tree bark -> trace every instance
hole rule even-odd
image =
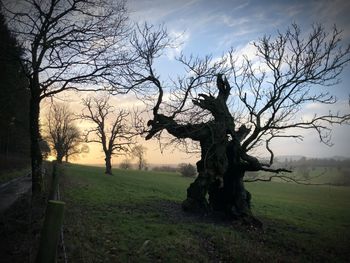
[[[41,139],[39,123],[40,107],[40,99],[39,95],[33,92],[34,88],[31,88],[30,109],[29,114],[30,136],[31,148],[30,146],[31,152],[31,158],[32,180],[32,191],[34,195],[41,192],[43,187],[42,176],[42,156],[39,143]]]
[[[110,175],[112,175],[112,170],[111,159],[111,155],[109,154],[104,155],[106,156],[105,159],[105,174]]]
[[[228,166],[228,159],[226,155],[226,149],[227,141],[226,130],[221,128],[222,126],[218,130],[216,125],[208,125],[209,129],[206,132],[202,131],[204,135],[200,137],[201,155],[201,160],[197,162],[197,168],[198,176],[187,190],[187,197],[182,206],[185,211],[207,213],[213,208],[212,205],[210,197],[208,203],[206,195],[212,193],[214,188],[222,188],[224,175]]]
[[[58,148],[55,150],[57,151],[57,155],[56,158],[58,163],[62,163],[64,155],[64,152]]]
[[[243,180],[245,172],[252,168],[251,164],[249,164],[242,160],[241,146],[239,140],[234,139],[227,144],[226,153],[228,160],[228,166],[223,177],[223,185],[217,180],[209,186],[209,204],[212,210],[224,212],[230,219],[240,219],[246,224],[256,227],[261,228],[262,224],[259,220],[254,217],[251,211],[251,193],[245,189]]]
[[[259,226],[259,222],[252,221],[253,217],[250,208],[251,194],[244,188],[243,178],[248,165],[242,158],[242,153],[239,133],[234,133],[230,142],[226,132],[225,125],[220,125],[216,122],[209,126],[210,136],[204,136],[200,138],[201,152],[201,159],[197,164],[198,177],[194,181],[187,190],[187,197],[182,206],[185,211],[207,213],[210,211],[217,211],[224,212],[230,218],[235,219],[242,218]]]
[[[250,205],[251,196],[249,192],[245,189],[243,181],[244,171],[239,167],[232,169],[228,169],[224,176],[223,181],[223,185],[221,186],[218,181],[217,181],[210,186],[209,195],[209,203],[211,208],[215,211],[221,211],[230,217],[235,219],[248,216],[251,216]]]
[[[56,158],[57,162],[61,164],[63,160],[64,154],[63,152],[57,151],[57,155]]]
[[[202,161],[197,162],[197,167],[198,175],[194,182],[190,184],[189,188],[187,190],[187,198],[182,202],[182,207],[184,211],[200,213],[206,213],[210,211],[210,207],[206,197],[210,183],[210,178],[208,174],[204,171]]]

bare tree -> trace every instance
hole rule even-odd
[[[120,163],[119,167],[122,169],[129,169],[131,168],[131,164],[129,159],[125,159]]]
[[[47,117],[47,123],[46,128],[47,140],[55,152],[58,163],[62,163],[63,158],[66,157],[66,161],[68,161],[68,157],[74,154],[80,153],[81,151],[79,146],[82,144],[83,140],[81,132],[75,124],[74,115],[69,109],[67,105],[53,104],[49,113]],[[86,147],[81,147],[84,149]]]
[[[141,145],[137,145],[132,148],[131,153],[133,156],[133,157],[137,159],[137,161],[138,169],[141,170],[144,168],[145,168],[146,164],[145,153],[146,155],[147,148]]]
[[[51,153],[51,149],[49,143],[45,140],[42,139],[40,142],[40,147],[42,154],[43,158],[46,159],[48,158],[50,153]]]
[[[69,89],[83,90],[93,88],[97,83],[99,87],[114,83],[115,70],[125,63],[125,39],[128,31],[126,10],[124,1],[117,1],[99,0],[95,1],[79,0],[54,0],[50,1],[40,0],[25,0],[21,1],[8,1],[2,6],[6,12],[11,30],[22,45],[24,52],[22,64],[29,82],[30,98],[30,122],[32,173],[32,193],[40,192],[42,177],[41,172],[42,158],[39,145],[40,137],[39,123],[40,103],[43,99]]]
[[[101,98],[91,98],[83,100],[83,105],[85,106],[84,113],[80,116],[82,120],[87,120],[96,126],[86,132],[86,142],[93,142],[101,144],[105,155],[105,164],[106,168],[105,173],[111,176],[112,172],[111,158],[114,155],[127,152],[132,144],[134,135],[132,132],[131,128],[128,124],[128,119],[129,113],[124,110],[117,110],[109,104],[109,96]]]
[[[66,146],[64,157],[66,162],[68,163],[69,159],[70,158],[74,159],[75,158],[78,156],[88,153],[89,153],[90,149],[88,145],[85,142],[84,137],[83,139],[83,135],[79,130],[79,139],[75,139],[74,136],[69,136],[69,141],[67,144],[67,148]]]
[[[303,138],[299,130],[312,129],[318,134],[321,141],[329,144],[331,125],[349,123],[350,115],[330,112],[325,114],[317,113],[310,119],[300,119],[297,114],[309,103],[318,103],[324,105],[335,104],[336,100],[330,93],[330,87],[339,81],[338,77],[344,67],[349,61],[349,46],[342,47],[340,32],[335,28],[329,34],[322,26],[314,26],[308,36],[302,34],[299,26],[293,25],[284,33],[278,33],[277,38],[265,37],[255,43],[257,57],[251,59],[244,55],[242,64],[232,51],[220,58],[213,60],[209,55],[203,59],[181,55],[177,60],[184,65],[188,74],[168,83],[161,81],[154,67],[154,60],[169,46],[170,40],[165,30],[161,28],[155,30],[149,25],[137,30],[134,36],[133,45],[140,57],[138,69],[128,68],[133,77],[131,82],[149,90],[153,87],[158,96],[152,108],[153,119],[148,121],[149,129],[145,139],[159,138],[165,130],[179,141],[190,139],[197,142],[200,146],[201,160],[197,162],[198,176],[187,190],[187,198],[183,203],[183,210],[205,212],[211,209],[225,212],[233,218],[245,218],[252,223],[261,224],[251,215],[250,204],[251,194],[244,188],[244,176],[246,171],[265,171],[274,173],[291,172],[282,168],[276,169],[272,167],[274,155],[269,142],[276,138]],[[269,163],[264,163],[248,153],[263,143],[271,157]],[[164,93],[170,98],[164,101]]]

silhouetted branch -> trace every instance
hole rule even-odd
[[[259,59],[259,66],[246,56],[239,66],[232,51],[229,54],[234,86],[238,91],[238,97],[245,107],[249,116],[249,121],[255,128],[241,146],[248,151],[257,145],[267,133],[266,131],[272,131],[275,135],[280,134],[285,130],[294,128],[301,129],[311,129],[316,130],[321,142],[330,145],[330,125],[347,123],[350,118],[350,113],[333,113],[316,115],[309,120],[296,121],[294,117],[306,103],[317,103],[327,105],[336,103],[337,99],[328,92],[316,92],[310,88],[316,84],[326,86],[330,86],[338,83],[338,77],[343,68],[350,60],[349,52],[350,48],[349,44],[344,48],[340,47],[341,32],[335,28],[329,35],[321,25],[314,26],[310,35],[304,38],[299,27],[295,24],[285,33],[279,33],[275,40],[267,36],[254,43]],[[253,95],[247,97],[247,92]]]
[[[272,180],[277,178],[289,183],[292,182],[297,184],[306,185],[314,185],[318,186],[325,185],[331,185],[327,183],[306,183],[302,181],[298,180],[288,176],[280,175],[272,175],[267,178],[260,178],[250,179],[246,179],[243,181],[247,183],[256,182],[271,182]],[[286,171],[289,172],[291,171]]]

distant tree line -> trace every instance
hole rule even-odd
[[[288,160],[287,158],[283,160],[278,160],[278,162],[276,162],[276,165],[281,165],[294,168],[303,167],[311,167],[309,168],[316,167],[324,167],[345,168],[350,168],[350,158],[343,159],[325,158],[309,158],[303,157],[297,160]]]
[[[195,177],[197,174],[196,167],[193,165],[189,163],[182,163],[177,166],[173,166],[167,165],[156,166],[152,168],[153,171],[168,172],[177,172],[186,177]]]
[[[155,166],[151,169],[154,171],[163,172],[178,172],[179,170],[179,168],[175,166],[165,165],[161,165],[159,166]]]
[[[180,163],[180,164],[176,166],[166,165],[162,165],[154,166],[150,169],[153,171],[162,172],[166,172],[179,173],[183,176],[188,177],[193,177],[197,176],[197,172],[196,168],[193,164],[187,163]],[[148,170],[147,166],[143,167],[143,165],[140,170],[140,160],[137,155],[133,155],[135,156],[133,157],[137,159],[137,164],[132,164],[130,160],[129,159],[125,159],[119,164],[119,168],[122,169],[129,169],[136,168],[136,166],[139,171],[143,169]],[[133,148],[133,150],[138,147],[141,145],[138,145]]]
[[[293,170],[292,180],[285,178],[287,180],[281,180],[287,182],[295,182],[303,184],[321,184],[342,186],[346,185],[346,186],[350,185],[350,158],[310,158],[302,157],[298,159],[276,158],[275,167],[285,167],[289,169]],[[262,172],[249,172],[246,177],[246,182],[253,182],[257,180],[262,181],[266,181],[269,177],[266,173]]]
[[[318,176],[327,175],[332,175],[328,183],[331,185],[350,185],[350,158],[345,159],[325,158],[309,158],[303,157],[298,160],[285,160],[283,164],[285,167],[286,165],[297,172],[301,176],[306,179],[312,180],[313,176],[312,172],[319,168],[324,171]]]

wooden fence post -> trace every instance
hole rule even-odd
[[[52,179],[50,191],[49,196],[49,200],[57,200],[57,195],[59,180],[58,169],[58,165],[55,161],[52,166],[53,166],[52,171]]]
[[[56,252],[59,239],[59,235],[61,227],[63,220],[63,215],[65,203],[60,201],[53,200],[49,200],[48,203],[44,223],[41,234],[40,240],[39,249],[36,261],[38,263],[52,263],[56,262]]]

